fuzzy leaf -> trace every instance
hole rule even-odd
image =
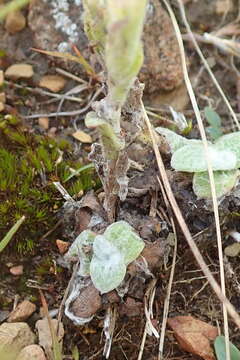
[[[143,59],[143,53],[142,49],[141,38],[144,20],[146,4],[146,0],[123,0],[119,1],[113,0],[108,0],[107,5],[107,32],[105,52],[105,59],[108,72],[108,79],[109,93],[113,101],[122,105],[127,97],[127,94],[136,76],[142,65]]]
[[[214,172],[214,179],[217,197],[220,197],[228,193],[235,185],[239,174],[238,170],[234,170],[230,171],[218,171]],[[199,173],[195,173],[193,179],[193,189],[198,198],[211,198],[211,189],[209,181],[209,176],[207,172],[203,172]]]
[[[127,265],[134,260],[139,256],[144,247],[144,243],[142,239],[136,234],[134,230],[127,222],[123,221],[119,221],[109,225],[105,232],[104,236],[107,240],[119,250],[124,259],[124,263]]]
[[[89,230],[85,230],[77,237],[69,249],[65,257],[67,260],[69,257],[73,257],[78,256],[80,260],[80,268],[78,272],[80,276],[86,276],[90,274],[90,264],[92,257],[92,248],[91,250],[96,235],[95,233]]]
[[[126,266],[124,262],[124,258],[117,248],[112,244],[102,235],[98,235],[95,239],[93,247],[94,254],[90,266],[90,272],[92,281],[94,285],[101,293],[105,293],[110,291],[116,288],[123,281],[126,271]]]
[[[178,171],[193,172],[202,172],[207,170],[207,161],[206,161],[204,148],[202,144],[190,144],[182,147],[175,152],[174,153],[171,160],[171,165],[174,169]],[[232,151],[228,150],[217,150],[213,145],[208,147],[208,154],[210,158],[213,170],[231,170],[236,168],[237,161],[236,156]]]
[[[108,158],[114,158],[115,155],[116,157],[116,152],[120,151],[124,146],[124,143],[116,134],[113,127],[106,121],[103,119],[97,116],[96,112],[90,111],[86,116],[85,121],[85,125],[89,128],[93,128],[98,127],[100,131],[101,135],[101,138],[104,145],[104,147],[108,154]]]
[[[240,131],[236,132],[221,136],[216,142],[215,145],[216,148],[222,150],[229,150],[235,153],[235,154],[237,158],[237,163],[236,167],[239,168],[240,166]]]
[[[225,341],[225,337],[223,336],[217,336],[214,343],[214,347],[217,358],[217,360],[225,360],[226,358],[226,352]],[[230,341],[229,345],[230,349],[230,356],[231,360],[239,360],[240,358],[240,352]]]
[[[170,149],[172,153],[176,151],[182,147],[187,145],[196,144],[201,144],[202,142],[201,140],[195,139],[188,139],[180,135],[179,135],[173,131],[163,127],[158,127],[154,129],[159,133],[159,134],[164,136],[166,140],[169,145]]]
[[[219,138],[222,134],[222,132],[221,128],[215,127],[210,127],[212,126],[208,127],[205,129],[208,134],[210,135],[211,139],[215,140]]]

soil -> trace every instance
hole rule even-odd
[[[34,76],[30,79],[8,80],[0,91],[6,94],[5,108],[0,114],[0,121],[8,114],[19,117],[29,133],[55,139],[64,139],[71,144],[74,158],[79,158],[82,164],[89,163],[90,144],[80,142],[72,137],[72,133],[81,130],[90,135],[94,143],[98,137],[97,133],[86,128],[83,121],[87,111],[91,108],[90,99],[98,91],[97,100],[102,96],[97,78],[90,78],[79,64],[33,52],[32,47],[50,51],[60,51],[57,45],[64,42],[68,51],[76,55],[69,44],[67,35],[56,28],[54,19],[46,9],[49,5],[46,1],[40,0],[35,6],[35,2],[21,11],[28,20],[26,28],[13,35],[7,34],[4,24],[0,24],[0,69],[5,71],[11,64],[24,63],[34,65]],[[71,243],[81,231],[87,228],[92,218],[98,216],[102,218],[102,224],[94,229],[101,233],[107,225],[102,205],[104,195],[99,183],[89,193],[89,188],[74,194],[75,205],[64,202],[60,194],[54,192],[55,210],[54,205],[47,219],[36,234],[32,251],[20,254],[13,245],[1,254],[0,290],[0,322],[4,322],[17,298],[21,300],[28,299],[36,304],[38,310],[27,321],[33,329],[37,320],[41,318],[39,289],[43,290],[49,310],[59,309],[72,274],[71,270],[64,267],[63,257],[56,245],[56,240],[60,239]],[[133,154],[135,162],[143,166],[143,171],[132,169],[129,195],[125,201],[117,204],[117,220],[127,220],[152,249],[156,243],[161,252],[156,256],[156,250],[149,250],[148,256],[156,282],[156,293],[154,298],[152,323],[157,331],[161,331],[164,301],[166,296],[173,255],[173,247],[167,242],[173,231],[169,218],[172,214],[166,206],[157,181],[158,172],[153,152],[137,148]],[[101,297],[100,308],[90,323],[82,326],[77,326],[63,315],[65,333],[63,351],[66,360],[73,359],[72,350],[76,345],[81,359],[102,359],[105,341],[103,327],[107,308],[118,313],[113,337],[110,358],[116,360],[134,360],[138,358],[146,321],[144,306],[147,291],[152,281],[151,275],[142,277],[134,269],[128,268],[129,286],[127,294],[120,299],[116,294]],[[168,126],[172,121],[169,106],[182,112],[193,125],[190,137],[199,137],[196,121],[185,89],[174,33],[169,19],[158,1],[151,1],[153,14],[161,14],[160,20],[152,17],[150,7],[148,24],[145,29],[149,36],[145,43],[146,62],[139,77],[147,83],[144,95],[144,100],[148,110],[155,114],[151,119],[154,125]],[[169,317],[180,315],[191,315],[210,324],[223,326],[221,305],[195,261],[181,232],[176,223],[178,241],[177,260],[169,308]],[[213,213],[211,203],[196,199],[191,186],[191,177],[174,173],[171,168],[169,154],[163,153],[164,161],[175,196],[191,232],[204,258],[215,277],[219,281],[219,264]],[[185,47],[188,58],[188,67],[200,109],[211,105],[221,117],[224,132],[234,131],[234,126],[226,107],[200,60],[190,41],[185,40]],[[232,6],[226,16],[219,9],[220,0],[185,0],[186,13],[194,33],[213,32],[237,19],[238,1],[230,1]],[[232,64],[232,56],[211,45],[200,43],[203,52],[238,117],[240,116],[238,58],[234,57],[235,68]],[[228,234],[233,230],[240,231],[239,219],[240,209],[239,186],[222,200],[219,206],[224,248],[235,241]],[[70,94],[70,90],[80,84],[86,85],[80,94],[76,92],[73,96],[81,98],[81,103],[64,98],[62,103],[39,88],[39,80],[46,74],[64,73],[67,82],[61,94]],[[225,257],[226,285],[227,296],[239,313],[240,310],[240,286],[239,257]],[[82,25],[76,15],[76,1],[71,1],[69,15],[73,23],[77,22],[80,29],[78,39],[71,38],[98,73],[100,68],[84,35]],[[198,360],[197,356],[182,350],[175,338],[171,329],[167,327],[164,348],[164,359],[179,360]],[[158,359],[159,340],[147,334],[142,359],[154,360]],[[230,318],[229,325],[231,341],[240,349],[239,331]],[[23,274],[15,276],[9,270],[15,265],[23,265]],[[173,6],[183,33],[185,32],[178,9],[173,1]],[[38,120],[46,116],[50,121],[46,128],[41,127]],[[26,236],[19,228],[18,238]],[[73,114],[81,108],[83,113]],[[161,30],[161,38],[156,34]],[[57,181],[51,178],[46,181]],[[2,232],[0,239],[6,234]]]

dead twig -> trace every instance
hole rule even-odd
[[[81,109],[73,111],[65,112],[59,112],[47,114],[48,113],[38,114],[29,115],[27,116],[23,116],[27,119],[33,119],[41,117],[48,117],[48,118],[52,117],[61,116],[65,117],[70,116],[74,116],[82,114],[86,112],[91,106],[94,100],[99,96],[103,89],[103,87],[102,87],[98,89],[92,97],[91,99],[86,106]]]

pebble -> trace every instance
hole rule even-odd
[[[77,130],[79,131],[74,132],[72,135],[74,138],[83,143],[92,143],[92,139],[91,136],[83,131]]]
[[[45,317],[44,319],[36,321],[36,326],[35,324],[38,333],[39,343],[44,349],[47,356],[50,360],[52,357],[52,338],[51,333],[48,322],[48,319]],[[61,347],[61,343],[64,335],[64,330],[63,325],[60,321],[59,325],[58,336],[58,341]],[[58,327],[58,320],[56,319],[51,319],[52,326],[55,332],[57,332],[56,331]]]
[[[45,117],[41,117],[38,119],[38,123],[41,128],[45,130],[48,130],[49,126],[49,118]]]
[[[43,76],[40,81],[39,84],[40,87],[46,88],[51,91],[55,93],[56,93],[62,90],[64,87],[66,83],[66,79],[58,75],[45,75],[47,76]]]
[[[46,357],[43,350],[39,345],[33,344],[28,346],[27,346],[21,350],[16,359],[17,360],[46,360]]]
[[[27,64],[23,63],[17,63],[19,64],[14,64],[7,68],[6,72],[5,73],[6,78],[8,78],[14,80],[21,78],[28,79],[32,77],[33,75],[34,74],[32,65]]]
[[[4,109],[5,108],[4,103],[0,102],[0,111],[1,113]]]
[[[226,12],[230,12],[233,11],[234,8],[232,0],[217,0],[216,3],[216,14],[218,15],[222,15]]]
[[[58,248],[60,254],[64,254],[68,249],[70,245],[70,243],[63,241],[59,239],[57,239],[56,242],[56,244]]]
[[[18,266],[14,266],[9,269],[11,270],[9,270],[12,275],[17,276],[22,275],[23,273],[23,265],[16,265]]]
[[[26,27],[26,20],[24,16],[21,11],[14,11],[12,12],[11,12],[7,15],[5,23],[5,28],[9,34],[14,34],[21,31],[22,30]]]
[[[9,316],[7,321],[11,323],[14,322],[20,322],[24,321],[30,317],[36,310],[36,305],[27,300],[25,300],[19,304],[18,305],[15,310],[12,311]]]
[[[19,322],[17,323],[3,323],[0,327],[0,341],[1,347],[12,348],[16,349],[19,351],[25,347],[29,345],[34,344],[35,340],[35,336],[28,325],[29,324],[27,324],[23,322]]]

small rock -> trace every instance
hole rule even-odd
[[[23,265],[17,265],[19,266],[14,266],[9,269],[11,270],[9,270],[12,275],[17,276],[22,275],[23,273]]]
[[[38,345],[35,344],[27,346],[21,350],[16,359],[17,360],[46,360],[46,358],[43,349]]]
[[[14,34],[24,29],[26,25],[26,20],[24,16],[21,11],[12,11],[7,15],[5,23],[5,28],[9,34]]]
[[[0,111],[1,113],[4,109],[5,108],[4,103],[0,102]]]
[[[218,15],[222,15],[227,12],[231,12],[234,9],[232,0],[217,0],[216,3],[216,14]]]
[[[49,126],[49,118],[45,117],[41,117],[38,119],[38,123],[41,128],[45,130],[48,130]]]
[[[2,86],[4,82],[4,75],[3,70],[0,70],[0,86]]]
[[[100,296],[98,291],[93,285],[89,285],[81,291],[81,293],[78,298],[74,301],[71,307],[71,311],[76,317],[85,318],[89,318],[93,315],[100,309],[101,305],[101,296]]]
[[[227,246],[224,250],[224,254],[227,256],[231,257],[235,257],[239,255],[240,251],[240,243],[234,243],[234,244]]]
[[[7,321],[11,323],[14,322],[20,322],[24,321],[29,318],[32,314],[32,313],[36,311],[36,305],[27,300],[25,300],[19,304],[18,305],[15,310],[12,311],[9,316]]]
[[[48,136],[51,138],[54,138],[56,136],[57,128],[55,127],[51,127],[48,132]]]
[[[51,359],[53,358],[52,341],[51,331],[50,330],[48,320],[49,319],[45,318],[40,320],[39,319],[36,323],[36,327],[38,332],[39,341],[39,345],[40,345],[44,348],[47,358]],[[57,336],[60,346],[64,335],[64,330],[63,325],[60,321],[59,325],[58,336]],[[51,323],[53,328],[55,332],[56,333],[58,325],[58,321],[55,319],[51,319]]]
[[[167,12],[158,0],[150,0],[147,8],[143,34],[142,38],[144,47],[144,63],[139,74],[140,81],[144,83],[144,92],[150,93],[157,92],[161,89],[166,90],[172,90],[181,84],[183,80],[183,74],[180,55],[179,48],[175,32],[170,18]]]
[[[66,83],[66,80],[62,77],[59,75],[47,75],[42,77],[39,83],[39,86],[42,87],[46,88],[51,91],[56,93],[62,90],[64,87]]]
[[[3,323],[0,327],[0,341],[1,347],[7,348],[11,347],[11,349],[20,351],[20,350],[29,345],[30,345],[34,344],[35,340],[35,336],[28,325],[28,324],[21,322],[17,323]]]
[[[79,130],[75,132],[72,135],[74,138],[83,143],[92,143],[92,139],[90,135],[82,131]]]
[[[6,96],[4,92],[1,92],[0,95],[0,102],[4,104],[6,103]]]
[[[56,244],[60,253],[60,254],[64,254],[68,249],[70,245],[70,243],[63,241],[59,239],[57,239],[56,242]]]
[[[15,64],[8,67],[5,73],[5,76],[10,79],[15,80],[21,78],[28,79],[32,77],[34,73],[33,71],[33,67],[31,65],[23,63],[18,63],[20,64]]]

